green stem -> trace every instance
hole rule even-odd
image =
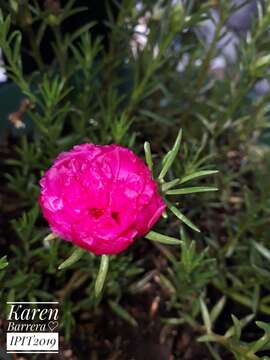
[[[99,297],[102,292],[107,275],[109,267],[109,256],[107,255],[102,255],[98,274],[97,277],[95,285],[95,296],[98,297]]]

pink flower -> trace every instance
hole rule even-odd
[[[117,145],[100,146],[91,144],[83,144],[59,155],[51,168],[47,170],[40,182],[41,187],[40,204],[44,216],[49,223],[52,231],[61,237],[95,254],[115,254],[124,250],[133,243],[135,239],[146,234],[158,220],[166,206],[159,194],[157,184],[152,178],[152,174],[143,161],[128,149]]]

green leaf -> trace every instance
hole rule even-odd
[[[252,313],[256,314],[258,309],[259,303],[261,301],[260,296],[260,288],[261,288],[260,284],[256,284],[254,287],[254,289],[252,297]]]
[[[212,309],[210,315],[211,323],[214,324],[216,320],[219,316],[223,309],[226,302],[226,298],[224,295],[215,305]]]
[[[176,290],[173,284],[172,283],[165,275],[161,274],[159,275],[160,279],[160,283],[161,287],[163,287],[168,290],[170,294],[175,294],[176,292]]]
[[[111,308],[115,313],[117,315],[122,319],[131,325],[131,326],[136,327],[138,326],[138,324],[136,320],[121,306],[115,302],[113,301],[109,301],[109,304]]]
[[[150,144],[149,142],[145,142],[144,145],[145,157],[147,165],[150,170],[151,172],[153,167],[153,162],[152,157]]]
[[[253,241],[253,244],[256,250],[265,258],[270,261],[270,250],[266,248],[266,247],[261,244],[257,242]]]
[[[8,266],[7,256],[2,256],[4,257],[0,258],[0,270],[1,270]]]
[[[61,265],[59,265],[58,269],[61,270],[62,270],[71,266],[77,262],[83,255],[85,252],[84,250],[80,248],[76,248],[72,253],[69,258],[64,261]]]
[[[238,341],[240,340],[242,328],[241,326],[241,322],[237,319],[237,317],[232,314],[231,316],[234,324],[235,331],[235,335]]]
[[[181,184],[188,181],[198,178],[214,174],[218,173],[218,170],[202,170],[185,176],[180,179],[180,184]]]
[[[180,129],[178,133],[178,135],[172,149],[165,155],[166,159],[164,163],[163,167],[160,173],[158,178],[161,180],[164,178],[172,164],[175,159],[177,154],[178,154],[181,142],[182,136],[182,129]]]
[[[270,325],[262,322],[257,321],[256,324],[259,327],[265,331],[265,333],[261,338],[256,341],[255,340],[250,348],[251,353],[252,352],[255,353],[260,350],[266,350],[270,348]]]
[[[153,277],[154,275],[154,270],[152,270],[144,275],[144,276],[134,283],[132,283],[129,287],[129,291],[134,294],[138,293],[143,291],[145,287]]]
[[[260,321],[257,321],[255,322],[258,327],[265,331],[265,332],[270,334],[270,324]]]
[[[204,335],[198,338],[197,339],[198,342],[218,342],[220,339],[222,337],[215,334],[207,334],[209,335]]]
[[[209,344],[211,343],[207,343],[205,344],[209,351],[212,356],[213,360],[222,360],[222,359],[216,349],[211,345]]]
[[[95,296],[98,297],[101,295],[104,285],[107,275],[109,267],[109,261],[110,257],[107,255],[102,255],[98,274],[96,279],[95,286]]]
[[[167,325],[173,326],[177,326],[181,325],[185,322],[184,319],[174,318],[164,318],[166,319],[161,319],[161,323]]]
[[[184,223],[192,229],[198,232],[200,232],[199,228],[194,224],[193,224],[191,220],[190,220],[177,208],[172,204],[166,200],[165,201],[168,207],[171,211],[176,216]]]
[[[53,240],[59,237],[58,235],[54,233],[52,233],[48,234],[44,239],[44,242],[48,242]]]
[[[207,333],[208,334],[212,333],[211,332],[211,328],[212,328],[210,315],[206,305],[203,299],[201,298],[200,297],[200,302],[201,312],[203,320]]]
[[[219,188],[211,187],[190,187],[188,188],[177,189],[169,190],[165,193],[168,195],[181,195],[195,193],[208,192],[213,191],[217,191],[218,189]]]
[[[167,182],[166,182],[161,185],[161,191],[164,192],[165,192],[175,186],[179,184],[180,180],[180,179],[177,178],[171,181]]]
[[[177,245],[181,244],[181,240],[177,239],[173,237],[167,236],[153,231],[149,231],[144,237],[149,240],[158,242],[169,245]]]
[[[236,336],[239,336],[239,331],[241,334],[242,329],[254,318],[254,314],[251,314],[239,320],[233,315],[232,316],[232,320],[233,318],[234,325],[228,329],[224,336],[225,338],[229,338],[236,334]]]

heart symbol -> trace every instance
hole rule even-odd
[[[56,321],[50,321],[48,324],[48,328],[49,328],[51,332],[58,327],[58,322]]]

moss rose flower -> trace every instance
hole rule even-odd
[[[68,152],[64,152],[59,155],[50,169],[46,171],[40,182],[41,187],[40,204],[44,216],[49,223],[52,231],[61,237],[95,254],[116,254],[124,250],[133,243],[135,239],[146,234],[157,221],[166,207],[158,192],[157,184],[152,178],[152,174],[144,162],[129,149],[116,145],[101,146],[90,144],[82,144],[75,147]]]

